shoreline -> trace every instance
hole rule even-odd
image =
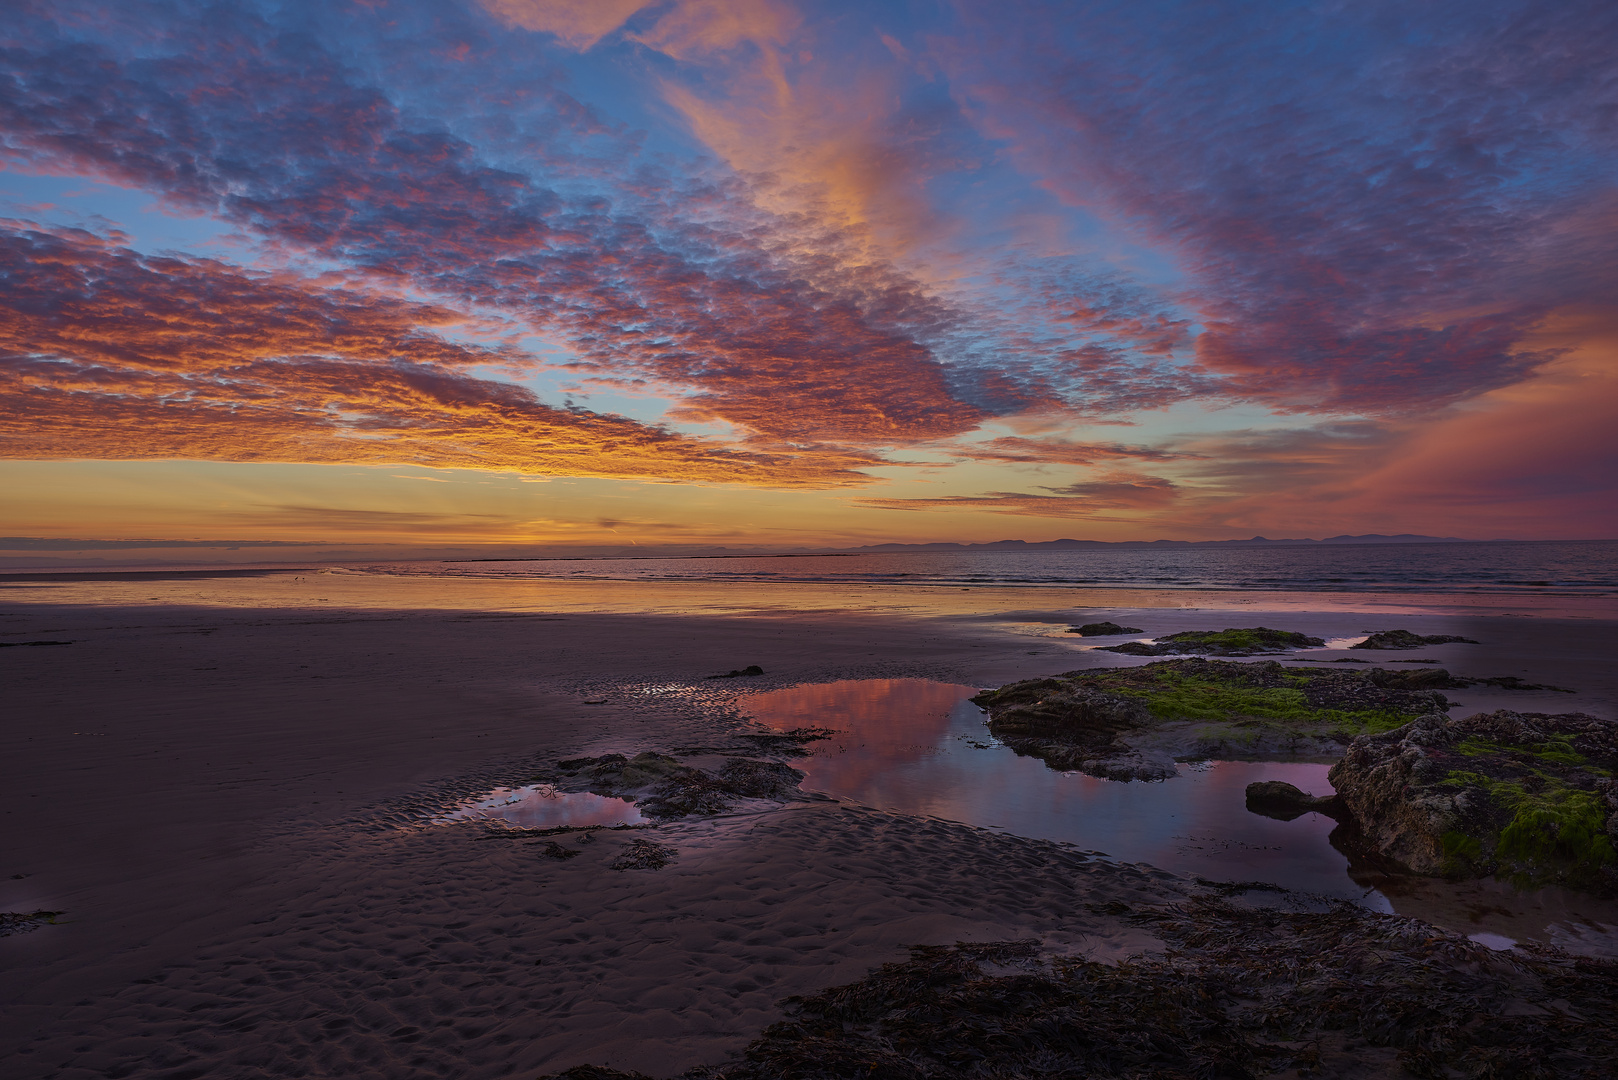
[[[44,590],[0,585],[0,641],[47,635],[75,641],[70,648],[0,650],[19,723],[1,736],[9,853],[0,870],[0,909],[68,911],[59,925],[0,939],[0,1077],[93,1076],[137,1062],[134,1078],[188,1066],[244,1072],[256,1046],[285,1045],[264,1075],[405,1075],[462,1062],[461,1075],[497,1077],[595,1062],[660,1074],[723,1058],[775,1018],[778,999],[849,982],[912,945],[1031,938],[1105,959],[1155,947],[1149,933],[1085,906],[1191,895],[1174,874],[1090,860],[1060,845],[844,804],[810,801],[659,828],[681,855],[667,870],[610,871],[613,837],[564,862],[520,841],[485,841],[475,829],[399,827],[439,792],[498,785],[538,759],[711,741],[718,715],[656,688],[680,683],[734,701],[745,687],[703,679],[756,662],[768,675],[744,689],[871,677],[921,677],[985,687],[1074,667],[1117,666],[1129,659],[1088,649],[1065,626],[1097,614],[1142,612],[1152,633],[1266,621],[1335,638],[1396,617],[1420,632],[1467,632],[1486,644],[1429,651],[1466,674],[1519,675],[1581,691],[1554,704],[1615,716],[1618,673],[1590,671],[1618,640],[1612,612],[1499,612],[1405,596],[1397,604],[1323,605],[1320,594],[1249,594],[1218,605],[1139,591],[1080,608],[1076,590],[987,589],[919,594],[911,587],[499,581],[293,574],[254,578],[65,582]],[[1507,691],[1465,692],[1457,712],[1488,708]],[[340,1028],[304,1031],[311,1001]],[[604,686],[632,688],[611,705],[587,705]]]

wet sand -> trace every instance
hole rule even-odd
[[[1462,712],[1495,707],[1618,715],[1617,623],[1599,601],[1225,593],[481,581],[274,573],[269,576],[0,583],[0,642],[67,639],[72,645],[0,649],[9,720],[0,736],[6,844],[0,866],[0,910],[66,911],[57,925],[0,939],[0,1077],[528,1075],[590,1061],[664,1075],[725,1057],[774,1018],[777,999],[848,981],[914,945],[1030,937],[1108,958],[1150,946],[1141,931],[1097,910],[1111,900],[1172,899],[1188,887],[1170,874],[1087,858],[1072,848],[821,800],[660,828],[656,836],[681,854],[664,870],[609,870],[628,833],[601,833],[566,862],[478,826],[426,827],[424,814],[564,756],[701,744],[715,737],[734,685],[702,677],[757,663],[768,673],[748,689],[841,679],[918,677],[980,685],[1128,658],[1085,650],[1066,624],[1127,614],[1149,633],[1263,623],[1335,638],[1390,627],[1469,636],[1486,643],[1423,651],[1462,675],[1510,675],[1579,689],[1578,695],[1458,691]]]

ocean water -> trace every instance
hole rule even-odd
[[[896,552],[812,555],[567,559],[390,563],[352,569],[412,575],[611,580],[785,582],[973,587],[978,586],[1083,587],[1271,591],[1480,593],[1603,596],[1618,594],[1618,541],[1287,546],[1260,548],[1146,548],[957,552]]]

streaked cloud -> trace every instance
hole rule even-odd
[[[1461,532],[1419,519],[1439,508],[1484,524],[1536,506],[1536,527],[1604,521],[1602,470],[1618,441],[1599,417],[1609,401],[1618,274],[1618,85],[1609,76],[1618,12],[1593,0],[1229,8],[1172,0],[1076,5],[1041,0],[836,6],[802,0],[391,0],[385,4],[20,1],[10,6],[0,62],[0,159],[20,192],[0,233],[0,456],[349,463],[810,490],[886,484],[860,507],[1139,521],[1157,530]],[[207,224],[211,256],[148,249],[116,223],[33,189],[84,180]],[[581,389],[655,422],[566,404]],[[1127,440],[1095,439],[1096,425],[1129,425]],[[952,459],[923,477],[913,452]],[[1074,478],[1026,492],[1029,479]]]
[[[1154,510],[1170,505],[1177,498],[1176,484],[1161,477],[1116,474],[1104,478],[1044,489],[1055,493],[1050,495],[1010,492],[990,492],[975,496],[950,496],[927,498],[857,498],[856,504],[878,509],[921,511],[982,512],[1015,516],[1083,518],[1101,511]]]
[[[659,477],[754,484],[832,486],[862,479],[849,469],[870,459],[831,449],[770,454],[722,447],[620,417],[545,405],[525,388],[474,376],[466,369],[504,359],[503,351],[449,341],[432,330],[462,320],[439,306],[242,271],[213,261],[144,256],[85,232],[30,229],[14,223],[0,234],[0,455],[33,458],[190,458],[241,461],[367,462],[476,467],[584,476]]]

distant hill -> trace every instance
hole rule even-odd
[[[1439,537],[1411,534],[1363,534],[1359,535],[1342,535],[1320,539],[1307,538],[1273,539],[1260,536],[1244,539],[1202,541],[1168,540],[1110,542],[1094,540],[1062,539],[1043,542],[1008,540],[971,544],[940,542],[918,544],[888,543],[847,549],[858,552],[915,551],[1054,550],[1100,548],[1232,547],[1350,545],[1478,542],[1456,537]]]

